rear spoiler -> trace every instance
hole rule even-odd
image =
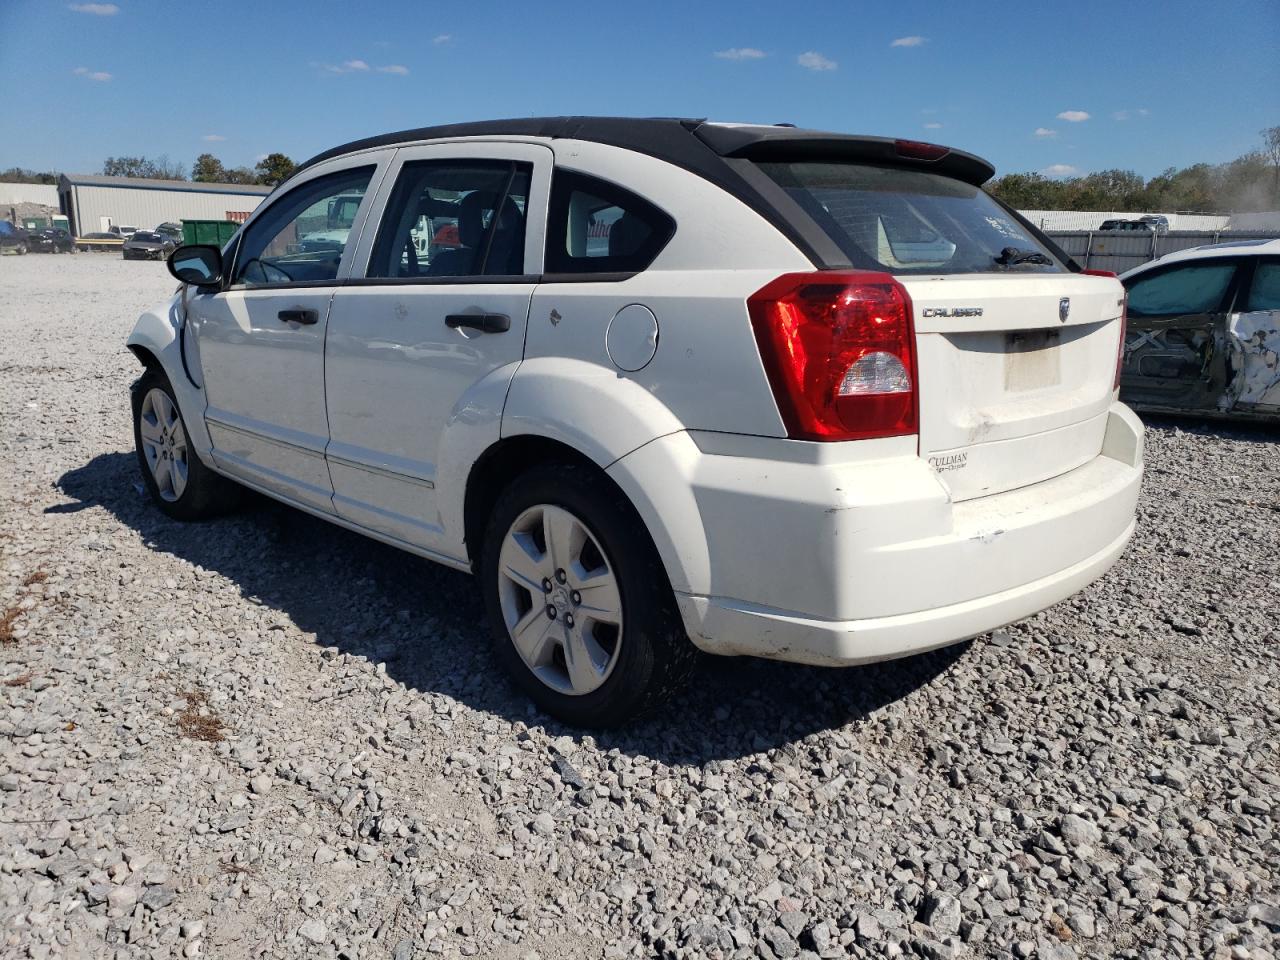
[[[693,128],[693,134],[721,157],[746,159],[756,161],[782,160],[789,161],[851,161],[928,170],[980,187],[994,175],[995,167],[980,157],[944,146],[897,139],[837,134],[782,126],[729,125],[712,123],[702,123]]]

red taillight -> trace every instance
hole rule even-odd
[[[1127,324],[1127,291],[1121,301],[1122,310],[1120,320],[1119,342],[1113,390],[1119,389],[1126,348]]]
[[[1111,271],[1092,269],[1085,269],[1080,271],[1082,275],[1096,276],[1101,277],[1113,278],[1118,277],[1116,273]]]
[[[832,441],[908,435],[918,432],[916,367],[911,303],[905,289],[888,273],[820,272],[783,275],[747,299],[753,328],[779,410],[791,437],[802,439]]]

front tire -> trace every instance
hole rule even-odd
[[[238,487],[206,467],[189,443],[187,431],[171,385],[164,373],[150,367],[132,387],[132,403],[136,452],[145,485],[155,505],[171,518],[187,521],[201,520],[226,512],[238,498]]]
[[[587,465],[549,464],[523,473],[500,495],[489,520],[479,571],[498,659],[518,684],[545,712],[576,726],[612,727],[656,707],[679,687],[695,663],[696,651],[686,635],[666,572],[642,522],[620,491],[603,475]]]

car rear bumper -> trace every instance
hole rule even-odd
[[[698,451],[697,462],[688,470],[700,523],[668,526],[654,537],[671,570],[670,556],[685,558],[705,549],[705,577],[688,564],[671,579],[687,631],[695,644],[709,653],[757,656],[815,664],[848,665],[904,656],[963,640],[1035,613],[1070,596],[1101,575],[1118,559],[1132,533],[1142,470],[1142,425],[1128,408],[1116,402],[1109,411],[1102,454],[1076,469],[1035,485],[952,504],[935,474],[916,455],[892,456],[853,463],[788,464]],[[705,548],[689,540],[704,537]]]

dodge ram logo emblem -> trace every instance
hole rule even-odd
[[[1070,310],[1070,298],[1064,297],[1060,299],[1058,307],[1059,318],[1061,322],[1065,323],[1068,318]]]

